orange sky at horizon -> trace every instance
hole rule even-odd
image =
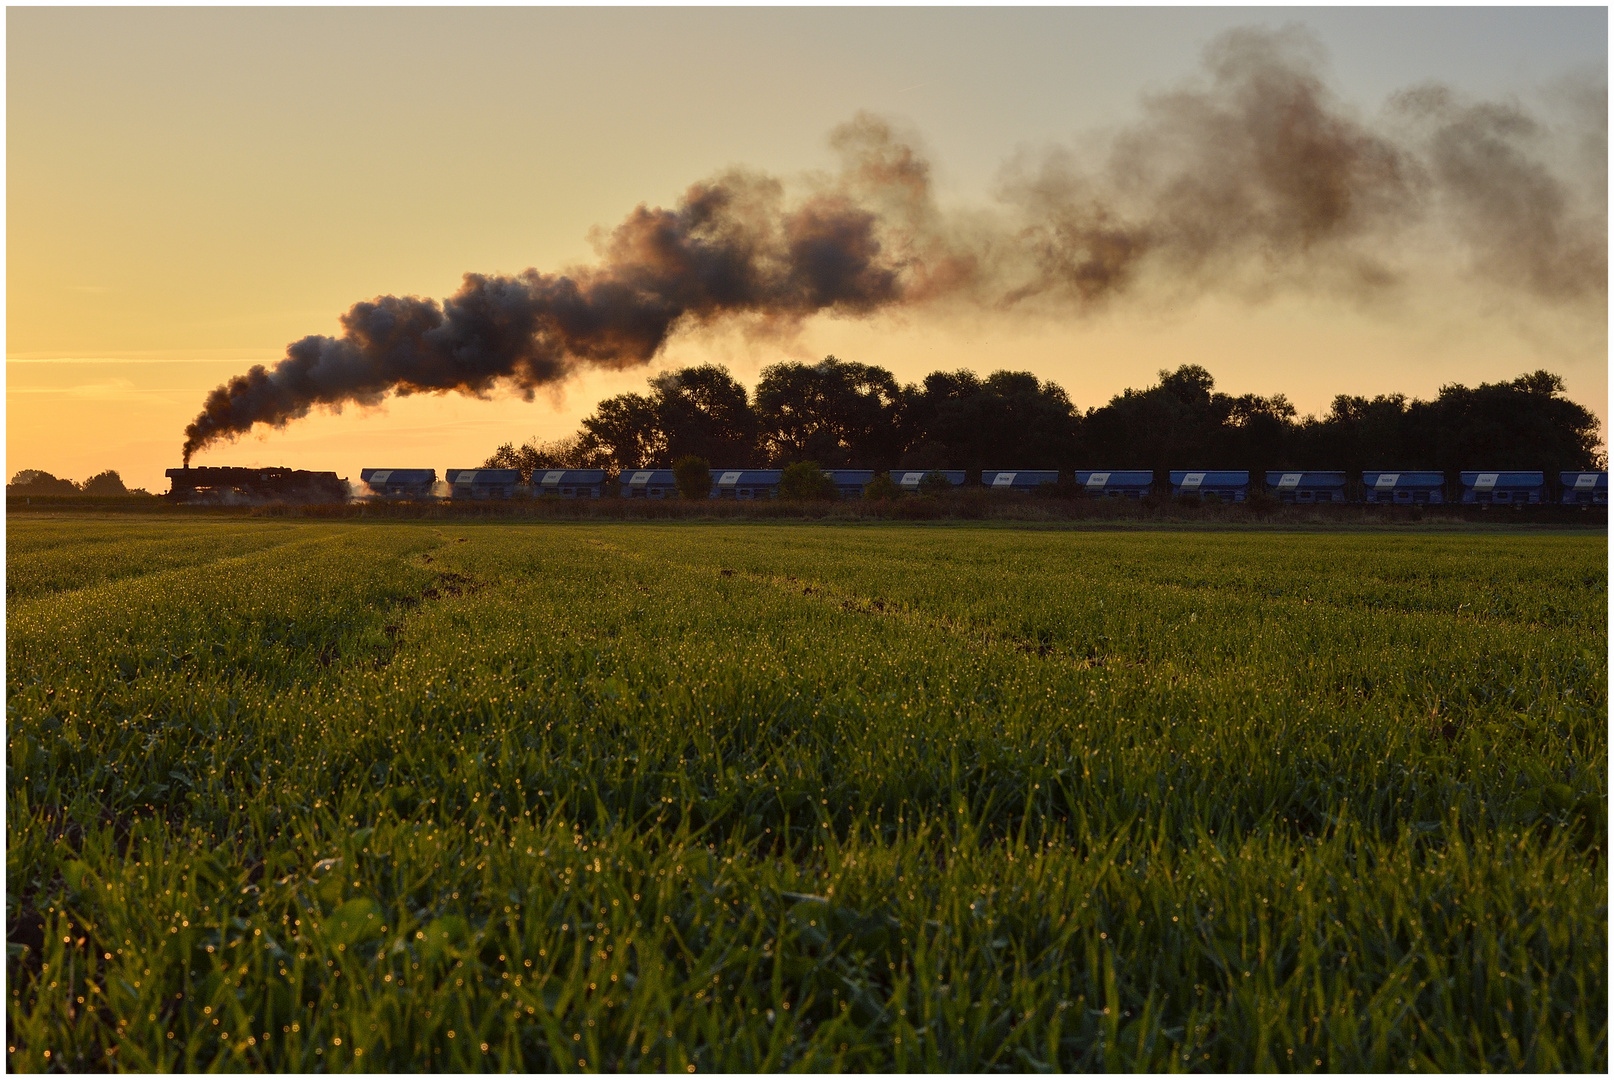
[[[670,205],[688,183],[740,162],[791,178],[829,165],[825,133],[862,108],[904,119],[925,138],[946,206],[990,205],[1002,163],[1020,150],[1130,121],[1138,99],[1192,74],[1206,40],[1229,25],[1299,18],[1330,52],[1329,73],[1343,97],[1369,110],[1395,89],[1434,77],[1489,96],[1533,92],[1567,71],[1606,61],[1606,13],[1407,12],[1145,11],[899,11],[10,9],[8,19],[7,473],[35,467],[78,480],[113,467],[129,482],[158,492],[206,392],[253,363],[273,364],[289,340],[337,330],[336,316],[355,300],[385,293],[447,296],[463,271],[550,269],[592,261],[589,229],[612,226],[638,203]],[[1433,396],[1442,384],[1492,382],[1544,367],[1565,377],[1570,395],[1607,422],[1607,309],[1531,303],[1466,281],[1460,268],[1436,267],[1403,295],[1375,307],[1290,290],[1258,304],[1210,294],[1166,309],[1125,301],[1089,317],[1034,318],[918,307],[861,321],[815,316],[789,341],[752,342],[732,328],[675,335],[650,370],[587,371],[533,402],[429,394],[307,419],[200,453],[196,464],[288,465],[356,476],[362,466],[451,468],[477,464],[500,442],[568,435],[599,398],[642,387],[652,370],[715,359],[750,386],[766,363],[833,355],[889,368],[905,383],[939,368],[1028,370],[1061,383],[1083,409],[1182,363],[1202,363],[1227,393],[1285,393],[1304,414],[1324,411],[1335,394]],[[678,61],[680,47],[726,60],[695,72]]]
[[[475,467],[501,442],[567,436],[598,400],[616,393],[642,392],[654,371],[708,360],[723,363],[749,387],[767,363],[828,355],[880,363],[908,383],[935,369],[1028,370],[1066,385],[1079,409],[1096,407],[1124,389],[1149,385],[1159,369],[1197,362],[1210,370],[1225,393],[1286,393],[1303,415],[1325,412],[1334,394],[1434,396],[1442,384],[1499,381],[1541,367],[1567,374],[1569,395],[1598,411],[1606,385],[1522,348],[1520,342],[1475,330],[1441,332],[1333,314],[1334,334],[1318,334],[1317,304],[1296,300],[1252,309],[1210,301],[1168,324],[1151,323],[1146,333],[1131,325],[1086,324],[1076,336],[1059,327],[889,325],[893,319],[861,323],[814,319],[789,346],[750,343],[736,333],[674,338],[663,358],[649,367],[615,372],[589,371],[528,403],[509,392],[483,400],[454,394],[393,397],[376,409],[319,410],[281,430],[261,429],[235,443],[222,443],[198,453],[195,465],[272,465],[334,471],[355,479],[362,467]],[[11,468],[40,467],[78,480],[112,466],[132,485],[166,491],[163,469],[178,466],[182,429],[207,391],[251,362],[235,358],[220,360],[12,363],[8,386],[8,443],[12,448]],[[16,459],[16,445],[70,446],[45,462]],[[71,400],[72,409],[35,408],[34,401]],[[121,427],[134,437],[108,438]],[[63,429],[62,416],[72,416],[74,428]],[[1309,377],[1285,380],[1286,369]]]

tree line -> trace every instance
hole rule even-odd
[[[63,495],[118,496],[150,494],[142,488],[128,489],[116,470],[106,470],[79,483],[41,470],[23,469],[14,474],[7,486],[7,495],[30,496]]]
[[[525,482],[537,468],[662,468],[691,455],[727,468],[776,467],[809,460],[827,468],[926,469],[1096,468],[1169,470],[1185,468],[1370,470],[1375,469],[1524,469],[1548,471],[1606,467],[1595,414],[1565,397],[1563,379],[1545,370],[1475,387],[1444,385],[1432,402],[1396,394],[1371,398],[1339,395],[1324,415],[1300,417],[1285,396],[1227,395],[1216,390],[1212,374],[1197,364],[1159,372],[1156,384],[1118,394],[1103,405],[1081,411],[1058,384],[1025,372],[998,371],[984,377],[967,370],[933,372],[916,384],[902,385],[884,368],[827,357],[819,363],[784,362],[765,367],[752,393],[719,364],[698,365],[657,374],[644,391],[603,399],[570,438],[501,445],[483,466],[520,469]]]

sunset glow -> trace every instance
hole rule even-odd
[[[1544,367],[1564,376],[1570,396],[1606,419],[1606,283],[1565,282],[1575,258],[1606,262],[1606,12],[1601,9],[1377,11],[777,11],[17,9],[9,12],[8,465],[80,478],[107,467],[156,492],[209,391],[309,335],[340,335],[338,317],[357,301],[385,295],[446,298],[465,274],[555,273],[599,265],[598,247],[636,206],[676,207],[690,186],[739,168],[779,178],[795,196],[818,189],[840,168],[830,133],[864,113],[928,160],[932,201],[952,250],[984,251],[979,235],[1019,235],[1026,177],[1093,175],[1119,145],[1163,129],[1172,95],[1215,95],[1217,43],[1239,28],[1275,35],[1317,71],[1334,117],[1388,146],[1436,145],[1414,130],[1438,83],[1440,118],[1509,108],[1535,126],[1517,140],[1522,178],[1553,177],[1495,212],[1508,222],[1561,195],[1564,209],[1534,233],[1464,235],[1462,208],[1438,167],[1407,175],[1407,217],[1336,227],[1325,243],[1272,231],[1233,239],[1232,270],[1163,271],[1182,259],[1155,223],[1138,232],[1156,245],[1134,284],[1082,303],[1048,294],[1006,305],[996,284],[898,303],[806,312],[791,332],[760,335],[751,317],[677,321],[648,366],[578,363],[526,401],[498,382],[482,397],[430,392],[327,411],[202,447],[197,464],[281,464],[357,476],[360,465],[473,466],[503,441],[564,435],[604,396],[640,388],[654,370],[716,359],[749,385],[769,362],[834,355],[888,368],[906,382],[937,368],[1023,369],[1060,382],[1083,409],[1185,362],[1205,365],[1227,392],[1285,393],[1303,413],[1324,411],[1335,394],[1432,396],[1443,383],[1495,381]],[[1389,269],[1394,286],[1339,286]],[[1341,213],[1379,213],[1359,198]]]

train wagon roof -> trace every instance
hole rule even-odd
[[[1478,489],[1497,488],[1532,488],[1542,486],[1544,482],[1544,474],[1540,471],[1463,471],[1459,473],[1460,482],[1465,486]]]
[[[721,487],[769,486],[779,484],[782,470],[710,469],[714,485]]]
[[[874,470],[834,469],[822,469],[822,473],[838,484],[866,484],[873,480]]]
[[[1606,489],[1608,485],[1608,475],[1606,471],[1562,471],[1560,475],[1560,485],[1566,488],[1580,490],[1597,489]]]
[[[520,484],[520,472],[515,469],[483,469],[445,469],[445,475],[450,484]]]
[[[676,482],[675,473],[670,469],[624,469],[618,477],[618,482],[631,486],[673,486]]]
[[[365,468],[360,471],[361,480],[368,484],[385,483],[406,484],[435,483],[437,479],[436,469],[399,469]]]
[[[1151,470],[1076,470],[1075,475],[1076,483],[1085,487],[1128,486],[1143,486],[1152,484],[1153,474]]]
[[[1170,470],[1170,483],[1177,486],[1204,487],[1237,486],[1247,485],[1249,481],[1249,472],[1245,470]]]
[[[1265,476],[1267,486],[1282,489],[1301,487],[1319,487],[1334,488],[1343,487],[1346,482],[1346,472],[1340,471],[1291,470],[1267,470]]]
[[[917,488],[926,476],[933,473],[943,476],[951,484],[955,486],[962,485],[965,481],[966,473],[962,470],[897,470],[890,474],[899,486]]]
[[[550,470],[535,470],[532,475],[533,481],[543,486],[578,485],[586,486],[604,483],[605,471],[601,469],[552,469]]]
[[[982,485],[992,487],[1031,487],[1046,483],[1052,484],[1058,482],[1059,474],[1057,470],[982,470]]]
[[[1424,470],[1396,471],[1386,470],[1365,471],[1362,475],[1363,485],[1376,490],[1389,490],[1399,488],[1436,488],[1444,486],[1445,481],[1444,474],[1438,471]]]

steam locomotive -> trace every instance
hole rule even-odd
[[[219,467],[185,467],[165,470],[172,487],[167,497],[177,502],[213,504],[238,504],[272,502],[304,504],[344,503],[350,494],[349,483],[335,473],[298,470],[283,467],[263,468]]]

